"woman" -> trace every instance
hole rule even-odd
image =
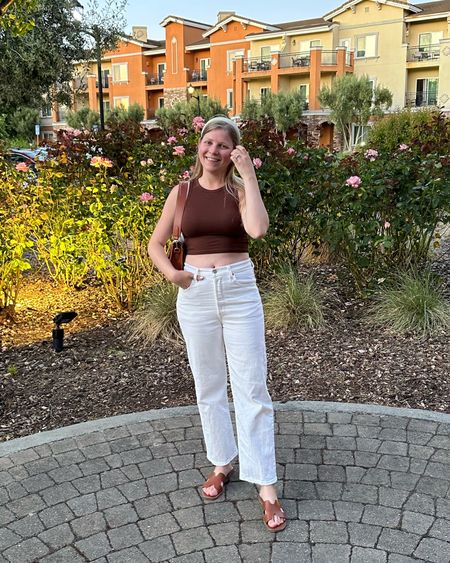
[[[285,516],[277,498],[272,403],[266,387],[266,359],[263,311],[248,251],[248,237],[257,238],[264,236],[269,226],[268,215],[261,198],[253,164],[246,150],[240,143],[240,131],[232,120],[219,116],[208,121],[202,131],[181,225],[187,251],[184,271],[175,270],[165,254],[165,245],[172,232],[178,188],[174,187],[169,195],[148,247],[150,258],[168,280],[179,286],[177,312],[195,382],[196,393],[208,458],[215,467],[202,487],[202,495],[205,500],[215,500],[222,494],[233,470],[232,461],[239,454],[240,479],[259,485],[259,499],[263,507],[263,520],[269,531],[279,531],[285,528]],[[238,448],[234,436],[227,400],[227,363],[235,408]],[[240,178],[233,174],[236,169]]]

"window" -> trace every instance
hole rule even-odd
[[[352,146],[358,145],[362,145],[366,143],[370,127],[369,125],[363,125],[365,126],[353,124],[352,127]]]
[[[260,89],[260,99],[262,100],[269,95],[270,95],[271,91],[271,88],[269,87],[263,87],[261,88]]]
[[[312,47],[316,47],[321,45],[321,44],[320,40],[309,40],[305,41],[301,41],[300,44],[300,52],[309,52]]]
[[[129,97],[127,96],[117,96],[119,97],[114,97],[114,108],[118,108],[121,107],[126,110],[128,110],[129,106]]]
[[[347,51],[350,50],[351,46],[351,40],[349,39],[343,39],[339,40],[339,46],[344,47],[346,47]]]
[[[373,57],[377,56],[377,34],[368,35],[356,37],[356,52],[355,54],[356,58],[364,58]]]
[[[116,63],[112,65],[113,80],[115,83],[120,82],[127,82],[128,80],[128,63]]]
[[[50,104],[46,104],[41,110],[41,117],[44,118],[52,117],[52,108]]]
[[[103,108],[104,114],[108,114],[110,111],[110,101],[108,100],[104,100],[103,103]]]
[[[416,107],[436,105],[437,101],[438,89],[438,79],[434,78],[429,78],[427,79],[417,79],[416,84],[416,96],[415,103]]]
[[[261,60],[270,60],[271,56],[271,48],[270,46],[266,46],[261,48]]]
[[[158,100],[158,108],[163,108],[164,106],[164,97],[159,97]]]
[[[301,97],[304,101],[304,104],[303,109],[306,110],[308,109],[309,99],[309,84],[301,84],[299,87],[299,92],[301,96]]]
[[[205,59],[200,59],[200,80],[207,80],[207,72],[210,66],[210,58],[203,58]]]
[[[231,89],[227,89],[227,107],[231,109],[232,109],[233,105],[233,90]]]
[[[171,42],[171,56],[172,74],[177,74],[178,72],[178,61],[177,42],[177,38],[173,35]]]
[[[157,72],[159,83],[163,83],[164,81],[164,75],[166,71],[166,63],[159,63],[157,66]]]
[[[243,57],[245,54],[245,50],[243,49],[239,49],[237,50],[227,51],[227,72],[232,72],[233,65],[233,61],[237,58],[239,57]]]
[[[68,110],[67,106],[63,105],[60,105],[58,109],[58,121],[61,122],[65,122],[66,120]]]
[[[443,37],[443,32],[431,32],[419,34],[419,53],[421,54],[421,58],[430,58],[439,57],[439,42]]]

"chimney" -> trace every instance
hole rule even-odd
[[[132,37],[136,40],[144,42],[146,42],[148,38],[147,33],[147,26],[132,26]]]
[[[219,11],[217,15],[217,21],[218,23],[223,20],[232,15],[236,15],[234,11]]]

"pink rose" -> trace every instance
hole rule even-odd
[[[367,149],[364,154],[365,158],[371,161],[374,161],[379,155],[378,151],[375,149]]]
[[[185,154],[185,148],[182,146],[175,146],[172,154],[177,156],[181,156]]]
[[[205,124],[205,120],[200,116],[195,116],[192,121],[192,125],[195,131],[195,132],[199,132],[203,128]]]
[[[190,172],[187,170],[182,173],[182,179],[187,180],[189,180],[190,176]]]
[[[350,186],[354,188],[359,188],[359,187],[361,184],[361,178],[358,176],[350,176],[346,181],[346,185]]]
[[[171,145],[172,144],[176,142],[177,140],[175,136],[170,136],[167,140],[167,144]]]
[[[21,162],[17,164],[16,165],[15,167],[17,171],[24,172],[28,172],[29,168],[25,162]]]
[[[257,170],[258,169],[262,166],[262,162],[261,159],[257,158],[254,158],[253,161],[254,166]]]
[[[403,143],[399,145],[399,150],[401,151],[405,151],[409,149],[409,146],[406,144]]]
[[[387,229],[391,226],[390,222],[386,221],[385,220],[384,227],[386,229]]]
[[[140,201],[145,203],[153,200],[154,198],[154,197],[151,193],[147,192],[143,192],[139,197]]]
[[[153,159],[149,158],[147,160],[147,165],[149,165],[150,166],[154,164],[154,163]]]
[[[289,156],[294,156],[292,155],[296,154],[296,152],[294,148],[290,147],[287,150],[287,152]]]
[[[177,129],[177,133],[181,136],[185,136],[188,132],[188,131],[189,130],[184,127]]]

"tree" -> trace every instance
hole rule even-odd
[[[73,17],[73,0],[37,0],[34,7],[29,14],[29,19],[34,22],[32,29],[22,35],[17,35],[16,30],[10,27],[0,28],[0,106],[5,113],[12,114],[18,107],[33,107],[38,108],[43,105],[43,96],[48,94],[50,100],[57,100],[62,103],[70,103],[70,90],[69,85],[73,72],[73,61],[82,59],[85,50],[83,39],[80,35],[77,23]],[[2,19],[12,10],[16,3],[13,3]],[[17,7],[26,5],[24,1],[17,2]]]
[[[104,129],[105,121],[103,103],[103,90],[101,64],[102,55],[107,51],[113,50],[117,45],[123,33],[123,29],[126,22],[124,14],[124,10],[128,0],[103,0],[101,7],[98,0],[87,0],[86,10],[83,8],[78,20],[80,24],[80,32],[91,37],[93,41],[91,52],[88,58],[96,60],[97,65],[99,100],[100,130]]]
[[[371,116],[381,116],[392,104],[392,94],[388,89],[377,85],[374,89],[369,78],[365,75],[358,77],[353,74],[348,74],[336,78],[330,87],[325,86],[320,90],[318,98],[322,106],[330,108],[331,112],[330,116],[343,136],[344,144],[344,150],[350,150],[352,146],[352,127],[355,123],[359,127],[359,137],[356,141],[356,145],[361,139],[362,127],[367,124]]]
[[[198,107],[196,102],[192,99],[188,101],[177,102],[171,107],[158,108],[156,111],[156,119],[160,127],[167,133],[178,127],[191,127],[193,118],[198,115]],[[228,108],[222,106],[219,100],[208,98],[200,98],[201,115],[206,122],[215,115],[228,115]]]
[[[23,35],[34,27],[34,21],[30,14],[31,10],[35,8],[38,0],[0,0],[0,29],[6,30],[7,29],[14,35]]]
[[[67,122],[70,127],[81,130],[86,129],[90,130],[95,125],[99,125],[99,114],[88,107],[84,107],[79,110],[75,112],[70,110],[67,114]]]
[[[29,142],[33,141],[35,134],[35,124],[39,122],[39,112],[33,108],[22,107],[17,109],[8,119],[9,137],[15,137],[22,140],[26,140]]]
[[[245,103],[241,116],[243,119],[260,120],[266,118],[272,119],[276,129],[282,133],[284,139],[288,130],[297,125],[300,121],[306,101],[303,95],[298,91],[292,91],[288,92],[280,92],[276,94],[269,94],[263,97],[260,103],[252,98]]]
[[[88,0],[82,21],[76,19],[76,8],[80,6],[76,0],[15,0],[2,15],[0,21],[0,104],[3,113],[11,114],[19,107],[42,107],[46,96],[46,103],[56,102],[70,106],[72,101],[71,81],[74,76],[74,61],[83,61],[95,59],[105,51],[114,47],[124,26],[123,10],[127,0],[103,0],[101,7],[98,0]],[[3,25],[7,15],[12,16],[12,10],[16,10],[17,22],[26,17],[34,26],[24,34],[18,35],[16,29],[10,25]],[[95,39],[89,45],[87,33]]]

